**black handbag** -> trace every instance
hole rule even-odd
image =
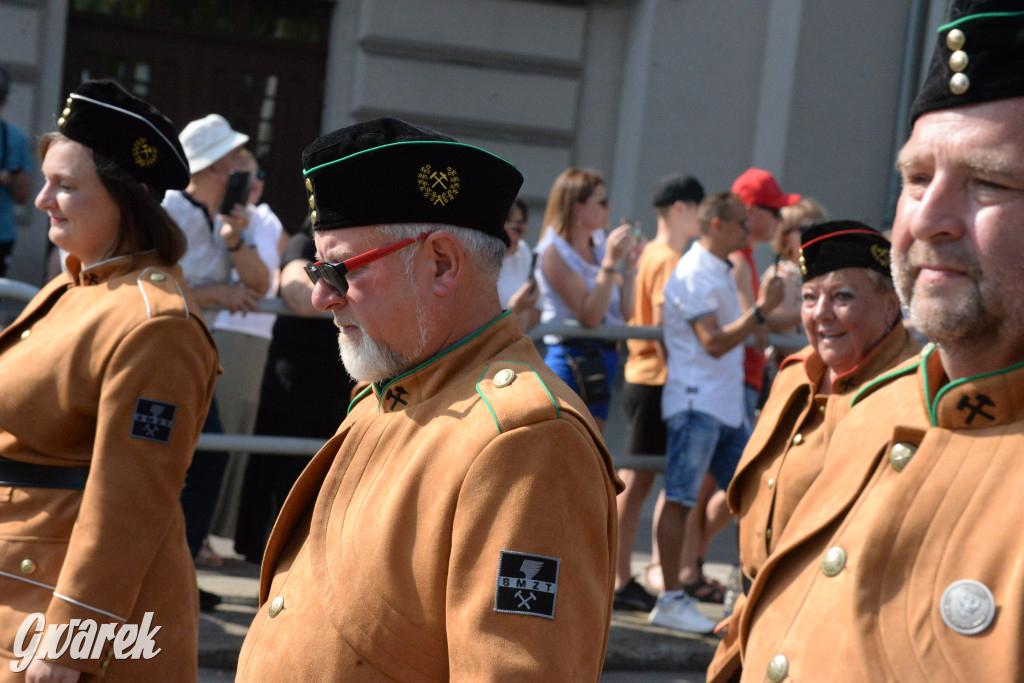
[[[581,343],[566,345],[566,359],[571,371],[577,387],[577,392],[587,406],[607,402],[610,398],[610,389],[604,359],[603,349],[600,344],[592,342]]]

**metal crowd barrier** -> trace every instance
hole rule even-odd
[[[328,439],[256,435],[226,434],[204,434],[200,436],[197,449],[211,451],[241,452],[304,456],[314,455]],[[571,325],[547,323],[535,326],[527,333],[535,343],[540,341],[547,335],[608,341],[622,341],[630,339],[662,340],[663,333],[661,327],[625,326],[606,326],[594,329]],[[664,458],[644,455],[613,454],[616,467],[661,472],[664,468]],[[0,299],[12,299],[28,302],[40,289],[29,284],[0,277]],[[282,299],[264,299],[259,302],[257,311],[281,315],[295,315]],[[807,344],[803,335],[773,335],[771,337],[771,344],[789,347],[801,347]]]

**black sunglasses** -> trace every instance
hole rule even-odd
[[[775,218],[781,218],[781,211],[780,209],[763,205],[755,205],[760,208],[771,213]]]
[[[407,246],[424,239],[431,233],[424,232],[413,238],[408,238],[376,248],[340,262],[319,261],[304,266],[304,270],[314,285],[322,278],[342,296],[347,294],[348,286],[346,274]]]

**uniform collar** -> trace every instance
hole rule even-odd
[[[472,367],[476,357],[491,357],[521,335],[516,318],[505,310],[502,314],[453,345],[396,378],[380,383],[372,383],[354,399],[348,410],[370,392],[376,397],[379,413],[402,411],[436,394],[451,382],[453,375],[462,369]]]
[[[74,286],[89,286],[96,285],[129,271],[149,266],[161,265],[154,249],[134,255],[134,263],[132,254],[119,256],[104,260],[83,269],[80,260],[73,255],[69,255],[65,262]]]
[[[865,382],[875,377],[892,364],[892,360],[901,352],[908,342],[909,333],[898,319],[892,330],[864,357],[859,364],[847,372],[836,377],[831,386],[832,394],[841,395],[849,393],[857,389]],[[814,381],[816,387],[825,374],[826,366],[815,351],[805,361],[805,370],[809,378]]]
[[[977,429],[1007,424],[1024,419],[1024,363],[1019,363],[1000,370],[969,377],[950,382],[941,364],[941,357],[931,345],[925,352],[923,362],[919,365],[918,373],[921,379],[921,396],[931,424],[936,427],[952,429]]]

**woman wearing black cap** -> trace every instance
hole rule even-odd
[[[856,391],[872,378],[918,354],[920,346],[902,325],[899,304],[889,270],[890,242],[871,227],[855,221],[832,221],[813,226],[803,233],[799,259],[802,276],[801,317],[810,345],[784,360],[728,490],[729,508],[739,513],[740,563],[745,576],[753,578],[773,548],[798,501],[820,472],[830,435],[848,410]],[[727,672],[740,663],[736,628],[730,628],[709,673],[709,680],[728,680]]]
[[[46,135],[39,146],[45,184],[35,203],[50,216],[49,239],[68,253],[66,272],[47,284],[0,337],[0,670],[26,671],[27,680],[77,681],[81,673],[104,676],[105,680],[194,680],[196,676],[197,606],[194,566],[186,544],[179,492],[212,395],[218,365],[216,348],[175,263],[184,251],[184,236],[158,204],[166,188],[184,187],[190,179],[174,126],[157,111],[110,81],[88,81],[71,95],[54,132]],[[67,628],[55,652],[33,645],[31,636],[44,618],[47,626]],[[139,647],[115,653],[114,638],[102,639],[107,630]]]

